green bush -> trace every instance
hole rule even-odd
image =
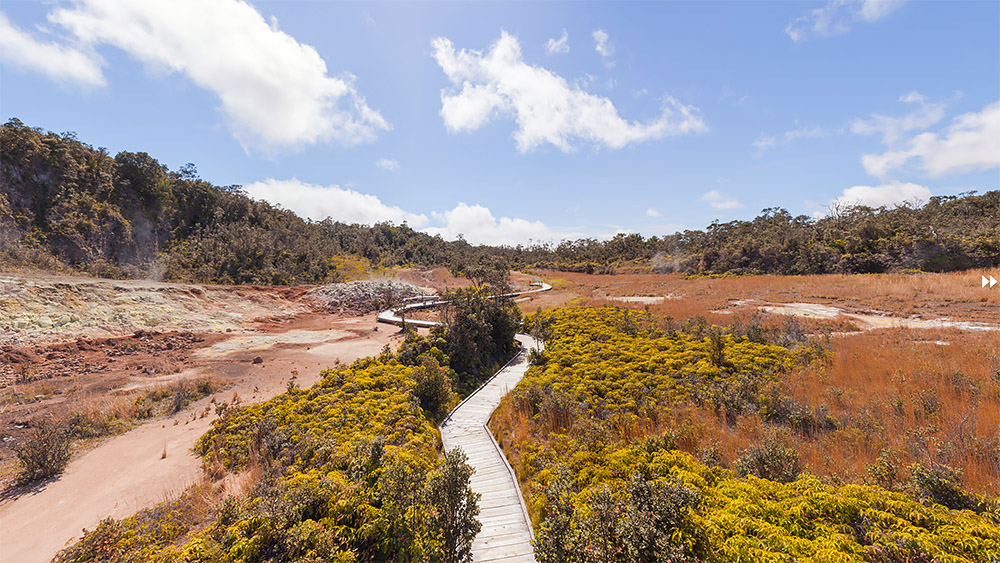
[[[17,445],[14,449],[22,467],[21,475],[23,480],[30,482],[46,478],[61,473],[69,462],[70,454],[71,437],[68,431],[62,426],[44,419],[34,430],[23,443]]]
[[[873,469],[872,480],[893,484],[906,492],[892,492],[876,486],[825,483],[803,472],[797,453],[773,436],[743,452],[733,472],[717,466],[720,452],[711,442],[699,444],[697,433],[670,418],[671,410],[714,406],[790,426],[806,435],[823,428],[824,409],[807,410],[775,387],[774,374],[798,362],[809,347],[778,347],[743,337],[720,333],[727,367],[715,365],[706,323],[691,322],[681,331],[647,315],[610,308],[571,308],[540,313],[551,320],[552,335],[547,342],[548,363],[531,368],[502,404],[494,425],[526,491],[536,533],[535,552],[539,562],[639,561],[647,560],[708,561],[898,563],[903,562],[996,563],[1000,548],[1000,527],[995,502],[961,491],[954,474],[917,472],[923,494],[910,494],[900,476],[885,469],[893,465],[889,454]],[[571,424],[562,424],[564,406],[572,406]],[[698,452],[701,460],[675,449],[681,447]],[[939,500],[978,511],[950,509]]]
[[[181,504],[168,503],[119,521],[108,520],[60,555],[62,561],[248,563],[285,561],[298,563],[383,561],[448,563],[468,560],[468,547],[479,528],[477,496],[469,488],[471,469],[461,455],[449,454],[443,460],[436,449],[440,439],[416,393],[419,377],[429,382],[430,359],[415,367],[405,366],[389,356],[359,360],[347,368],[323,371],[321,381],[309,389],[291,388],[270,400],[247,407],[229,406],[196,446],[208,466],[247,470],[261,478],[246,495]]]
[[[451,383],[446,368],[442,367],[432,355],[423,355],[420,359],[420,366],[414,370],[414,393],[419,400],[421,406],[434,422],[440,422],[446,416],[453,401],[454,394],[451,387]]]
[[[973,495],[966,492],[961,488],[962,474],[961,470],[938,464],[928,468],[918,462],[909,467],[910,477],[910,489],[920,498],[926,501],[939,504],[949,508],[959,510],[966,509],[980,511],[980,501]]]
[[[752,446],[746,449],[734,464],[735,471],[741,476],[752,475],[764,479],[785,483],[795,480],[802,471],[798,453],[794,448],[786,446],[773,436],[767,438],[763,444]]]
[[[459,448],[446,453],[444,462],[427,476],[423,498],[428,511],[427,528],[432,531],[433,548],[430,554],[431,560],[443,563],[464,563],[472,560],[471,545],[482,527],[477,518],[480,512],[478,504],[481,495],[472,491],[469,485],[473,470],[467,463],[467,457]]]

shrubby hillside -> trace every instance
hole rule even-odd
[[[306,221],[288,211],[249,198],[236,186],[216,186],[197,178],[193,164],[172,172],[145,152],[122,152],[114,156],[77,140],[74,135],[45,132],[12,119],[0,127],[0,267],[88,273],[105,277],[154,277],[177,281],[273,284],[320,283],[345,280],[370,268],[408,265],[449,267],[458,273],[483,262],[500,259],[515,267],[535,266],[574,271],[611,273],[622,267],[693,274],[784,274],[871,273],[906,270],[945,271],[1000,265],[1000,191],[933,198],[923,207],[906,206],[894,209],[846,208],[817,221],[779,209],[766,209],[754,220],[712,224],[708,228],[659,237],[621,234],[607,241],[585,239],[528,247],[472,246],[463,240],[447,241],[401,226],[382,224],[371,226]]]
[[[582,272],[612,273],[616,267],[628,266],[660,272],[729,275],[767,274],[792,275],[838,273],[880,273],[911,270],[942,272],[1000,265],[1000,191],[989,191],[981,195],[936,196],[923,206],[903,206],[895,208],[843,207],[818,220],[803,216],[795,216],[780,208],[765,209],[754,220],[714,223],[704,230],[691,230],[661,237],[644,238],[638,235],[619,235],[607,241],[588,239],[564,242],[543,252],[532,251],[528,260],[539,266]]]
[[[172,281],[271,284],[328,283],[358,275],[368,268],[412,264],[431,266],[474,262],[475,248],[462,241],[449,242],[400,226],[380,224],[373,227],[303,220],[290,211],[248,198],[237,186],[218,187],[197,178],[192,165],[172,172],[146,153],[121,152],[113,157],[78,140],[71,134],[58,134],[28,127],[15,119],[0,126],[0,267],[87,273],[105,277],[157,277]]]

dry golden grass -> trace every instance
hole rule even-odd
[[[752,299],[771,302],[808,302],[834,305],[852,312],[875,310],[902,316],[919,315],[929,318],[947,317],[958,320],[1000,323],[1000,288],[981,288],[980,276],[989,272],[978,270],[942,274],[825,275],[803,276],[759,276],[685,279],[677,274],[642,274],[594,275],[549,271],[539,271],[535,273],[556,287],[552,294],[523,305],[525,310],[534,310],[537,306],[562,306],[572,299],[599,299],[609,296],[676,296],[650,308],[655,311],[680,316],[685,314],[708,316],[710,311],[725,308],[731,301]]]
[[[826,405],[834,417],[849,421],[845,428],[857,428],[860,432],[840,431],[824,435],[801,446],[814,468],[833,475],[848,474],[875,459],[884,447],[896,450],[904,462],[939,462],[963,469],[965,482],[970,489],[1000,494],[1000,332],[974,333],[898,329],[877,331],[837,338],[832,342],[833,356],[829,365],[815,365],[787,375],[786,384],[793,397],[812,406]],[[945,346],[934,342],[950,342]]]
[[[680,448],[697,455],[708,447],[715,448],[730,467],[745,448],[760,443],[765,436],[776,433],[797,449],[808,471],[832,481],[869,482],[869,468],[885,450],[894,452],[899,479],[906,480],[910,463],[943,464],[962,470],[966,489],[991,496],[1000,495],[1000,332],[972,332],[949,329],[892,328],[849,333],[850,324],[841,319],[797,319],[805,333],[829,333],[830,361],[801,367],[780,376],[779,386],[792,399],[836,420],[840,428],[806,433],[766,422],[756,415],[744,415],[729,424],[709,408],[683,407],[659,415],[655,423],[641,428],[615,428],[618,440],[672,430]],[[981,289],[979,270],[947,274],[778,277],[772,276],[688,280],[676,275],[592,275],[557,272],[537,272],[556,287],[551,296],[524,305],[524,310],[568,304],[614,305],[642,309],[681,321],[701,315],[711,324],[759,322],[765,326],[783,326],[788,317],[756,313],[754,307],[730,308],[733,314],[712,313],[737,300],[753,299],[763,302],[806,302],[832,305],[853,312],[879,311],[902,317],[913,315],[1000,324],[1000,289]],[[544,428],[507,400],[494,415],[494,426],[506,441],[544,440]],[[609,296],[668,296],[675,296],[650,306],[609,301]]]

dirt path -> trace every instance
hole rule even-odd
[[[207,396],[176,415],[155,420],[109,440],[72,461],[60,477],[36,490],[0,504],[0,562],[24,563],[49,561],[58,551],[79,537],[84,528],[93,529],[103,518],[124,518],[141,509],[174,497],[202,477],[200,462],[190,450],[196,440],[208,430],[215,414],[198,419],[199,413],[211,404]],[[293,374],[297,383],[304,388],[317,382],[320,369],[378,353],[383,346],[398,339],[392,330],[372,331],[376,316],[341,319],[335,326],[319,330],[297,329],[267,334],[265,338],[236,335],[198,353],[202,363],[186,372],[193,377],[201,377],[222,371],[237,372],[238,384],[216,395],[217,401],[230,401],[235,393],[246,404],[265,400],[283,391]],[[254,365],[246,359],[261,355],[263,363]]]

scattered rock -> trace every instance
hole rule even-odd
[[[263,362],[263,358],[260,356],[258,356],[254,358],[252,363],[256,365],[257,364],[262,364]]]
[[[320,307],[329,311],[341,311],[361,314],[383,309],[389,304],[398,304],[407,298],[428,295],[426,291],[414,285],[394,280],[366,280],[326,285],[309,291],[304,296],[306,300],[314,302]]]

